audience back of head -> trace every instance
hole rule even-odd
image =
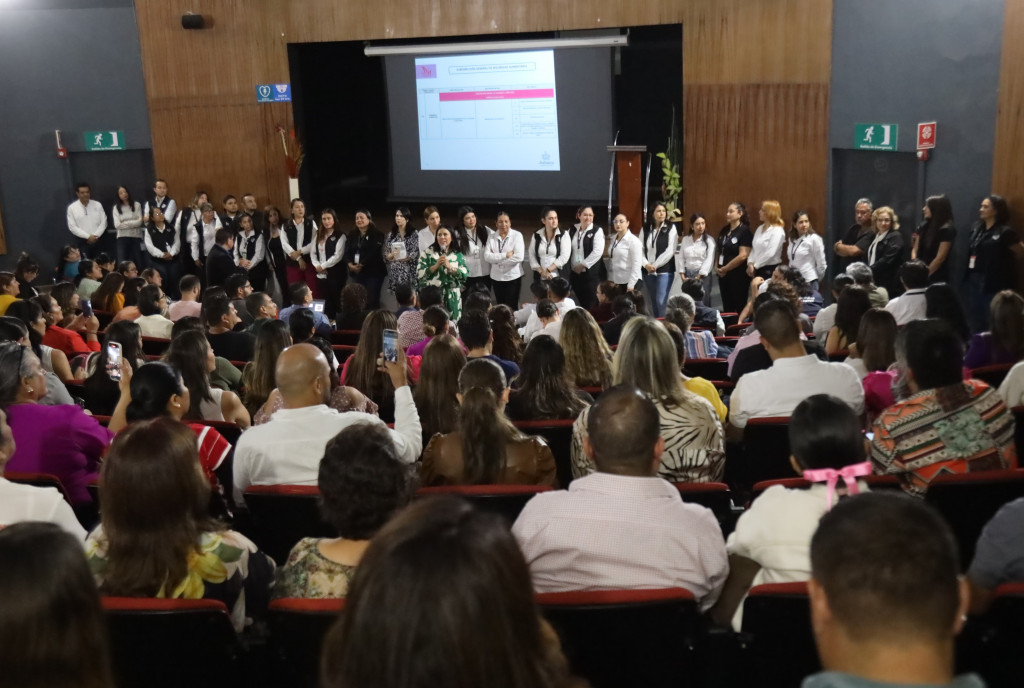
[[[904,263],[900,268],[899,273],[899,277],[906,289],[921,289],[928,287],[929,277],[928,267],[923,261],[917,260],[912,260]]]
[[[912,375],[918,390],[924,390],[953,385],[963,380],[963,343],[956,333],[943,321],[936,319],[914,320],[901,328],[896,343],[896,357]]]
[[[660,437],[660,418],[656,405],[639,389],[629,384],[620,384],[605,391],[591,408],[587,420],[587,437],[585,441],[599,472],[630,476],[650,476],[654,474],[664,443]]]
[[[789,300],[775,299],[761,305],[754,313],[754,324],[757,331],[767,344],[777,350],[800,343],[800,329],[797,310]]]
[[[866,460],[866,450],[860,420],[851,408],[845,402],[831,395],[817,394],[809,397],[796,406],[791,416],[788,433],[792,457],[803,471],[825,468],[839,469],[848,465],[860,463]]]

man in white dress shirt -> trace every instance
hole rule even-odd
[[[331,393],[330,369],[327,361],[319,349],[309,344],[299,344],[288,348],[280,355],[276,368],[277,386],[285,406],[272,416],[270,422],[250,428],[239,438],[234,455],[234,486],[236,499],[241,500],[244,490],[251,485],[302,484],[317,485],[319,467],[327,442],[345,428],[357,423],[385,425],[377,416],[355,411],[340,413],[327,406]],[[383,363],[395,388],[395,429],[390,431],[398,455],[404,463],[412,464],[418,459],[422,449],[421,423],[406,378],[405,354],[399,349],[399,361]]]
[[[683,502],[677,489],[656,475],[664,448],[658,411],[654,404],[636,388],[624,385],[607,390],[591,409],[583,448],[596,464],[597,472],[572,482],[568,490],[542,493],[530,500],[513,526],[513,533],[529,565],[536,592],[682,587],[693,592],[702,610],[710,608],[717,599],[729,571],[723,533],[710,509]]]
[[[83,182],[76,185],[77,200],[69,205],[67,209],[67,220],[68,228],[75,237],[75,244],[79,249],[83,258],[95,255],[103,249],[96,244],[102,242],[107,226],[107,219],[105,211],[100,203],[91,199],[91,189],[89,184]]]
[[[925,293],[928,285],[929,277],[928,267],[923,261],[917,260],[904,262],[900,269],[899,277],[905,289],[904,293],[898,297],[891,299],[885,307],[894,317],[898,326],[904,325],[914,320],[926,318],[926,304]]]
[[[763,417],[788,417],[802,400],[816,394],[830,394],[844,401],[859,415],[864,410],[864,393],[860,378],[853,368],[842,363],[824,362],[806,351],[800,339],[801,332],[796,307],[787,300],[776,300],[761,305],[755,313],[754,322],[762,343],[773,362],[772,368],[744,374],[737,383],[730,400],[730,421],[733,428],[744,428],[750,418]]]

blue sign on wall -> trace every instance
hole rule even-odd
[[[257,103],[289,102],[292,100],[291,95],[290,84],[264,84],[256,86],[257,98]]]

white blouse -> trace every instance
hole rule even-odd
[[[809,282],[822,279],[826,273],[827,265],[823,242],[820,236],[812,230],[806,234],[798,237],[789,243],[788,254],[790,266],[798,269],[805,280]]]
[[[684,237],[679,244],[679,250],[676,256],[676,271],[682,274],[687,270],[696,271],[699,276],[706,276],[710,275],[713,265],[715,250],[715,242],[705,234],[695,241],[692,235]]]
[[[490,275],[490,266],[485,260],[486,247],[493,230],[483,225],[478,224],[475,233],[476,237],[470,236],[468,228],[466,232],[468,243],[467,249],[463,254],[469,277],[480,277]]]
[[[620,240],[615,234],[609,238],[609,255],[605,262],[608,270],[608,279],[618,284],[624,284],[631,288],[640,280],[644,263],[643,248],[641,240],[628,229]]]
[[[525,244],[522,234],[516,230],[509,228],[507,236],[503,239],[498,232],[493,232],[488,239],[484,259],[490,266],[490,275],[493,280],[502,282],[514,280],[523,276],[523,269],[522,264],[525,257]],[[508,251],[513,251],[513,256],[510,258],[506,255]]]
[[[752,248],[747,262],[756,269],[766,266],[775,265],[782,263],[782,251],[785,238],[785,231],[782,226],[762,224],[754,232],[752,243]]]

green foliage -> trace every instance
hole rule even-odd
[[[662,188],[663,198],[669,213],[677,208],[682,189],[682,182],[680,168],[681,148],[680,144],[679,125],[676,116],[675,108],[673,106],[670,133],[665,151],[656,154],[661,161],[662,176],[663,180]]]

